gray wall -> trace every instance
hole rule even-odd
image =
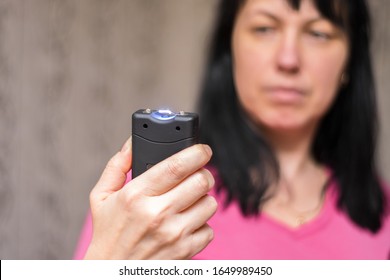
[[[168,106],[176,110],[192,110],[197,93],[209,28],[214,16],[215,0],[7,0],[0,0],[0,259],[64,259],[71,258],[88,205],[88,195],[100,174],[106,162],[120,147],[130,134],[130,115],[137,108]],[[386,171],[390,166],[390,150],[385,144],[390,140],[390,127],[387,109],[390,104],[390,97],[387,93],[390,86],[389,72],[390,63],[387,49],[390,43],[390,32],[386,29],[389,20],[390,2],[383,0],[369,0],[373,8],[377,28],[374,45],[375,65],[379,89],[382,124],[381,147],[381,168]],[[385,178],[389,180],[390,176],[384,172]]]

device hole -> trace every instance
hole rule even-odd
[[[146,124],[143,124],[143,128],[146,128],[144,129],[148,128],[148,124],[144,123]]]
[[[181,130],[180,126],[176,126],[176,130],[179,131]]]

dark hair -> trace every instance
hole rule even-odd
[[[334,179],[338,181],[339,191],[338,207],[347,213],[353,222],[376,233],[380,228],[385,210],[384,192],[379,182],[376,164],[376,143],[378,130],[376,101],[370,54],[370,21],[368,7],[364,0],[331,0],[327,1],[313,0],[320,13],[345,31],[349,39],[349,60],[346,70],[349,81],[341,89],[329,111],[322,119],[312,146],[312,154],[317,161],[331,168]],[[214,152],[212,163],[217,169],[221,183],[216,186],[219,192],[222,188],[227,192],[226,205],[236,200],[239,204],[242,212],[246,216],[259,213],[260,206],[265,199],[265,194],[269,185],[279,178],[279,165],[272,150],[260,133],[253,131],[241,111],[236,94],[232,71],[231,36],[237,13],[246,0],[221,0],[204,79],[201,97],[198,106],[201,122],[201,141],[210,145]],[[299,9],[300,0],[286,0],[295,9]]]

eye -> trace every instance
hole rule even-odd
[[[255,27],[254,30],[257,33],[261,34],[265,34],[272,33],[275,29],[274,27],[268,26],[257,26],[259,27]]]
[[[311,36],[316,39],[324,40],[328,40],[331,39],[331,35],[325,32],[318,31],[314,30],[312,30],[308,32],[310,36]]]

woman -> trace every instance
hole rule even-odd
[[[212,175],[204,168],[211,156],[208,146],[194,146],[157,165],[124,186],[126,172],[130,171],[131,157],[128,144],[111,161],[91,195],[91,206],[94,225],[92,242],[87,252],[86,258],[187,258],[238,259],[383,259],[390,257],[390,219],[386,189],[379,181],[375,161],[376,129],[376,108],[369,50],[370,29],[367,7],[363,0],[333,0],[329,1],[301,0],[225,0],[221,3],[200,103],[202,141],[211,146],[214,155],[209,168],[216,179],[216,197],[221,206],[216,213],[215,200],[206,194],[214,183]]]

